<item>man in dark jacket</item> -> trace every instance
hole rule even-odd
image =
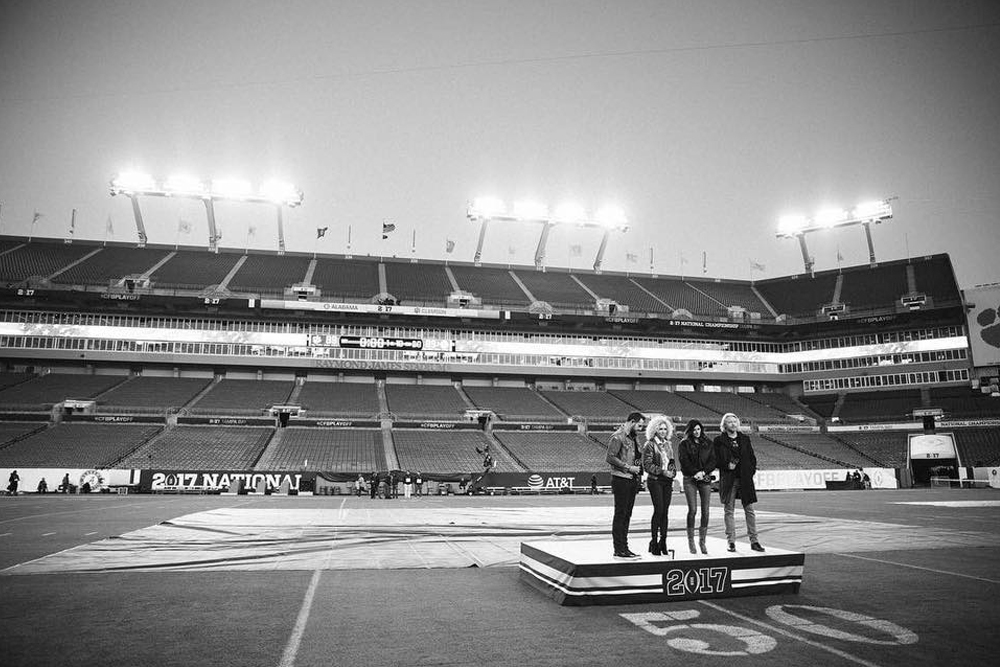
[[[606,460],[611,467],[611,484],[614,497],[614,514],[612,526],[612,533],[615,558],[637,558],[641,557],[628,549],[628,530],[636,496],[639,491],[639,482],[642,470],[641,465],[641,451],[636,434],[644,428],[645,418],[641,412],[631,412],[623,425],[616,430],[609,440]]]
[[[724,506],[724,520],[729,552],[736,552],[735,539],[736,535],[734,509],[737,496],[742,501],[752,551],[764,552],[764,548],[759,543],[754,505],[757,501],[753,477],[757,469],[756,458],[748,435],[739,431],[741,421],[734,413],[728,413],[723,416],[720,426],[722,433],[714,439],[717,466],[720,472],[720,497]]]

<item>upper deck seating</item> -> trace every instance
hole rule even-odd
[[[477,267],[456,265],[449,267],[460,289],[479,297],[484,305],[515,307],[525,307],[529,305],[529,299],[511,275],[509,270],[489,267]]]
[[[768,407],[784,416],[793,415],[799,415],[814,416],[811,410],[795,402],[792,398],[785,394],[776,392],[762,392],[758,393],[745,395],[745,398],[754,402]]]
[[[369,300],[380,292],[378,269],[378,263],[373,261],[324,257],[317,259],[311,282],[320,289],[324,299],[342,299]]]
[[[964,386],[959,387],[933,388],[930,392],[930,401],[931,407],[941,407],[948,416],[958,418],[981,418],[1000,417],[1000,398],[995,398]]]
[[[13,284],[21,282],[30,277],[47,278],[57,271],[78,260],[97,249],[93,246],[72,245],[38,242],[32,242],[0,255],[0,283]]]
[[[95,254],[54,277],[52,282],[62,284],[87,285],[105,285],[129,275],[142,275],[168,255],[170,251],[161,249],[122,247],[105,247]]]
[[[138,409],[144,411],[162,411],[169,408],[179,408],[184,406],[212,381],[207,378],[182,378],[147,376],[139,376],[119,385],[102,395],[98,403],[98,411],[103,412],[125,411]]]
[[[12,441],[48,427],[48,422],[6,422],[0,422],[0,448]]]
[[[622,421],[632,409],[612,394],[601,391],[541,391],[540,394],[556,405],[564,412],[570,415],[605,421]]]
[[[919,389],[898,389],[892,391],[847,393],[839,414],[840,420],[849,422],[907,420],[912,419],[912,409],[921,407],[921,397]]]
[[[227,286],[233,292],[252,292],[275,295],[282,295],[285,289],[304,280],[310,259],[306,257],[301,257],[251,254],[230,280]]]
[[[536,300],[546,302],[555,308],[560,308],[582,310],[593,310],[596,301],[577,283],[573,280],[570,274],[562,272],[545,272],[528,269],[520,268],[513,271]]]
[[[926,294],[934,299],[937,306],[961,302],[961,296],[950,259],[947,255],[938,255],[913,261],[914,276],[917,292]]]
[[[413,418],[444,418],[455,419],[461,416],[469,406],[463,401],[461,396],[453,386],[429,385],[400,385],[387,383],[384,388],[389,410],[398,418],[404,417]]]
[[[0,373],[0,390],[17,385],[37,377],[33,374],[29,373]]]
[[[225,252],[214,253],[207,250],[178,250],[167,262],[162,265],[150,276],[154,286],[162,288],[200,289],[221,284],[240,258],[243,253]]]
[[[687,310],[693,315],[712,317],[726,316],[727,312],[723,305],[701,292],[693,288],[682,279],[661,277],[635,276],[633,280],[668,305],[665,311],[671,313],[679,309]]]
[[[832,302],[838,277],[836,272],[817,273],[814,278],[806,274],[783,278],[756,282],[755,286],[760,293],[775,310],[779,314],[798,317],[814,317],[821,307]]]
[[[283,430],[280,441],[269,446],[256,465],[257,470],[267,471],[365,472],[387,469],[381,431],[376,429],[333,429],[289,427]]]
[[[140,447],[120,462],[118,467],[129,468],[171,470],[199,470],[242,471],[251,470],[275,431],[270,427],[233,427],[180,425],[171,429],[161,437]]]
[[[508,421],[525,420],[559,420],[566,417],[557,410],[544,401],[539,395],[527,388],[464,386],[467,395],[478,408],[491,410],[501,418]]]
[[[292,381],[267,381],[232,379],[222,379],[190,409],[193,414],[218,414],[255,415],[272,406],[286,404],[294,385]]]
[[[319,382],[305,382],[296,402],[307,411],[309,417],[339,417],[374,418],[380,411],[377,391],[375,383]]]
[[[689,286],[696,288],[708,295],[725,306],[736,306],[744,308],[748,313],[759,313],[764,318],[770,318],[771,315],[766,306],[757,295],[750,284],[742,284],[709,280],[689,280],[687,282]]]
[[[127,376],[68,374],[50,373],[7,388],[0,391],[0,405],[36,406],[46,409],[67,399],[89,400],[127,380]]]
[[[392,433],[397,457],[400,468],[404,470],[437,473],[469,472],[471,476],[483,471],[483,455],[477,452],[477,448],[481,451],[489,442],[483,431],[473,430],[439,431],[431,430],[394,429]],[[502,451],[492,451],[497,465],[496,472],[510,472],[518,469]]]
[[[890,307],[899,303],[901,297],[909,291],[905,264],[889,264],[879,266],[875,269],[857,268],[845,271],[840,301],[855,309],[864,308]]]
[[[685,398],[685,394],[690,392],[675,392],[652,390],[613,390],[609,392],[637,410],[646,414],[661,414],[680,419],[683,423],[693,418],[702,421],[707,431],[718,424],[721,413],[706,407],[696,404]],[[622,422],[628,413],[622,415]]]
[[[49,468],[56,467],[77,468],[107,468],[134,449],[154,436],[163,428],[159,425],[117,425],[86,423],[69,423],[65,422],[37,432],[19,441],[0,448],[0,467]]]
[[[406,302],[414,301],[439,305],[444,305],[448,297],[454,290],[443,265],[389,262],[385,262],[386,291],[399,301]]]
[[[592,440],[578,433],[566,432],[540,432],[494,431],[494,435],[506,448],[526,465],[530,471],[552,472],[567,471],[593,471],[606,469],[606,450]],[[589,479],[576,481],[577,486],[589,485]]]
[[[601,298],[610,299],[623,306],[628,306],[630,312],[649,313],[671,313],[672,309],[641,288],[628,276],[601,274],[578,274],[577,278]]]

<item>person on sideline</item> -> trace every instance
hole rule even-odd
[[[628,530],[641,475],[641,450],[637,440],[637,432],[644,427],[645,419],[641,412],[632,412],[628,416],[624,424],[615,431],[609,440],[606,458],[606,462],[611,466],[612,488],[614,499],[614,512],[612,526],[612,533],[614,549],[613,556],[620,558],[640,558],[628,548]]]
[[[701,514],[699,528],[699,545],[702,554],[707,554],[706,536],[708,531],[711,485],[716,464],[715,447],[705,434],[703,425],[699,420],[693,419],[688,422],[685,431],[685,437],[678,447],[678,458],[683,477],[683,487],[688,510],[686,527],[690,553],[696,554],[694,530],[696,516],[700,499]]]
[[[722,433],[714,439],[717,464],[721,474],[719,489],[724,508],[724,520],[729,552],[736,552],[735,539],[736,533],[734,511],[737,497],[741,500],[752,550],[763,553],[764,549],[759,543],[754,504],[758,501],[753,479],[757,469],[757,462],[749,437],[739,431],[741,423],[738,417],[732,413],[728,413],[723,416],[720,426]]]
[[[648,551],[655,556],[668,555],[666,542],[668,526],[668,515],[676,472],[673,449],[671,443],[674,433],[673,423],[665,416],[656,416],[650,419],[645,431],[646,439],[642,455],[642,466],[647,474],[646,484],[653,504],[653,514],[651,520],[651,539]]]

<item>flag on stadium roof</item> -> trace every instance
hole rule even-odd
[[[512,245],[508,245],[508,255],[512,255],[516,254],[516,247]]]
[[[582,246],[579,244],[575,244],[570,246],[570,255],[573,257],[578,257],[582,256]]]
[[[107,218],[106,225],[106,233],[113,235],[114,233],[114,228],[111,216],[110,217],[110,213]]]
[[[325,227],[317,228],[316,231],[317,236],[315,237],[318,239],[324,237],[326,233],[328,230],[328,226]]]
[[[453,252],[455,248],[455,241],[450,239],[446,239],[446,253],[450,253],[449,254]]]
[[[383,221],[382,226],[382,239],[384,240],[388,238],[388,234],[396,229],[396,224]]]
[[[626,261],[630,263],[637,263],[638,259],[638,256],[634,253],[630,252],[626,252]]]
[[[707,251],[703,251],[703,274],[707,274]]]
[[[178,230],[179,233],[189,234],[192,230],[192,226],[190,222],[185,220],[183,218],[179,219]]]
[[[766,270],[766,266],[753,260],[750,260],[751,264],[751,270],[763,272]]]
[[[256,226],[250,225],[248,228],[247,234],[248,238],[252,237],[256,237],[255,236],[257,230]]]

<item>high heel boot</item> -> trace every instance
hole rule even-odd
[[[689,549],[691,554],[697,554],[695,543],[694,534],[694,528],[690,526],[687,530],[688,541],[689,545]]]
[[[707,531],[707,527],[699,527],[699,546],[702,554],[708,554],[706,543]]]
[[[666,535],[662,535],[658,543],[658,548],[662,555],[668,555],[668,551],[666,543]]]
[[[657,556],[661,555],[660,544],[657,540],[656,536],[654,535],[651,540],[649,546],[649,551],[652,555]]]

